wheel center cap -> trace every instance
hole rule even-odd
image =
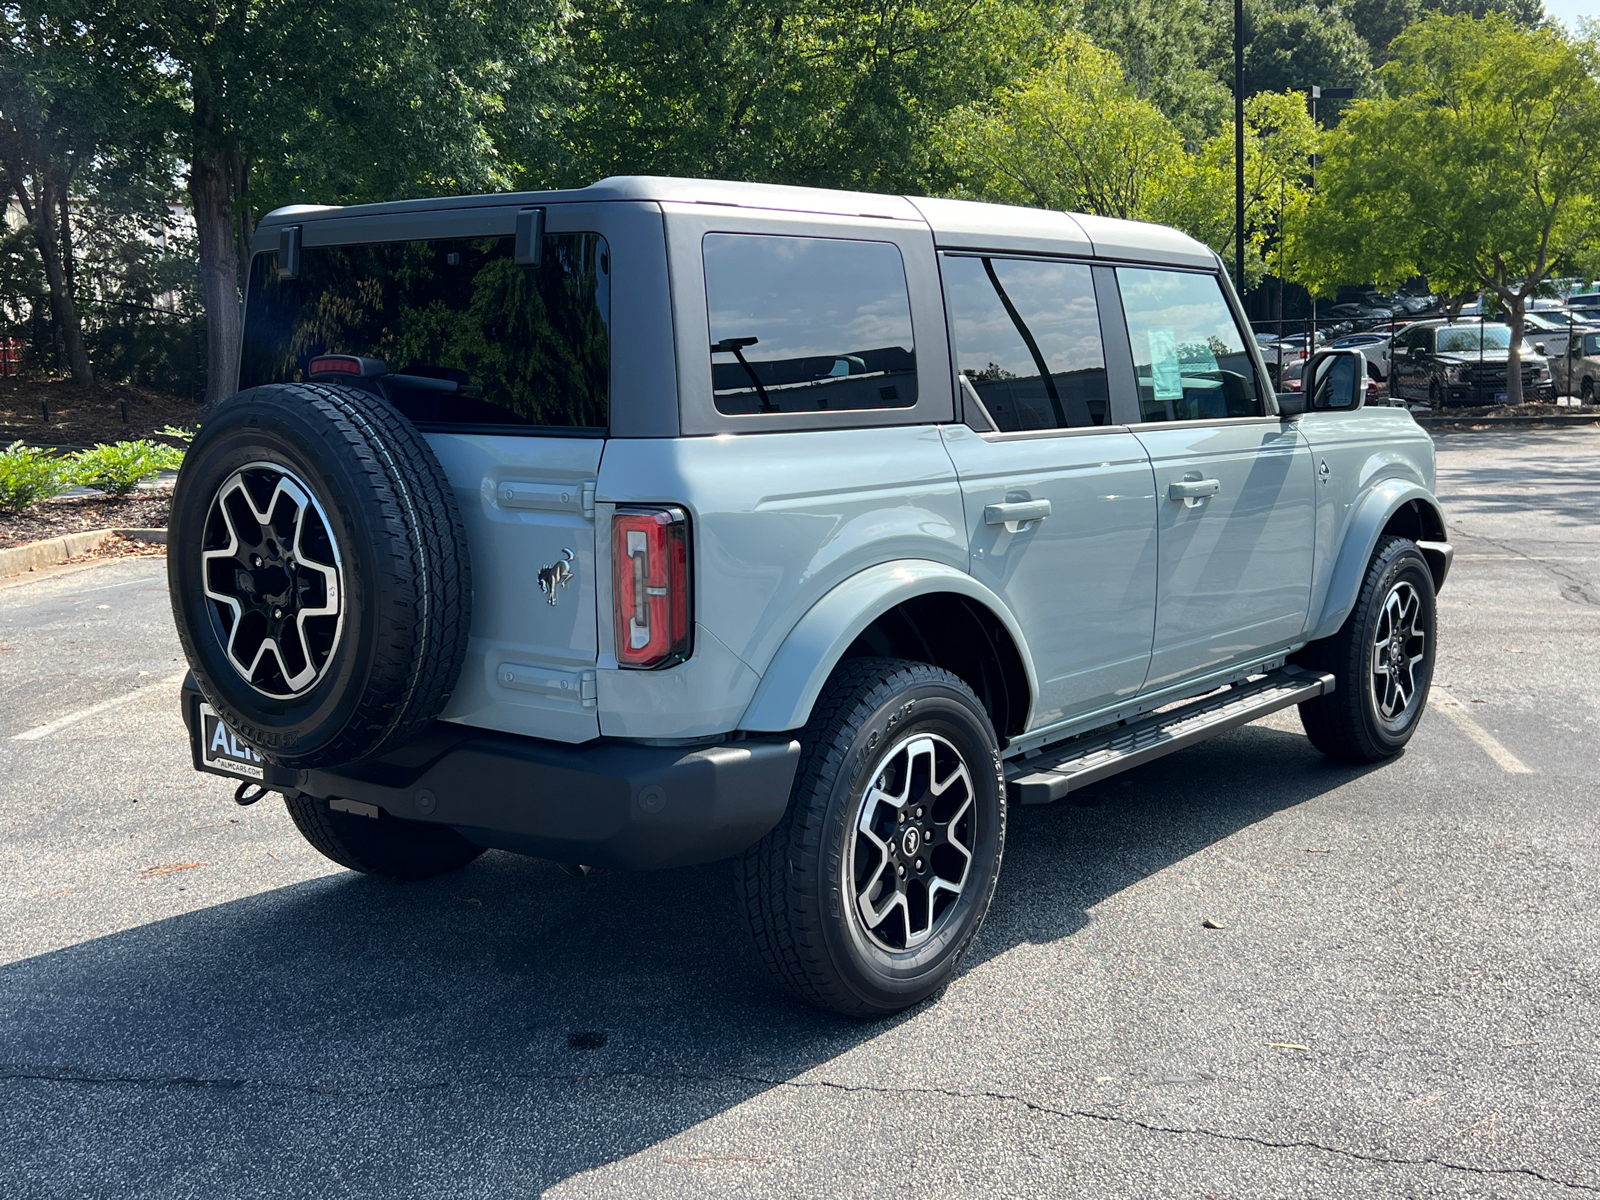
[[[911,827],[906,830],[902,840],[903,853],[908,856],[915,855],[922,843],[921,832],[917,827]]]

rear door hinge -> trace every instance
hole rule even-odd
[[[597,674],[595,670],[583,670],[580,674],[580,700],[583,708],[590,709],[597,707]]]
[[[584,516],[592,520],[595,513],[596,490],[597,486],[596,481],[585,481],[581,487],[581,510]]]

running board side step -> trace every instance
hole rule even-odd
[[[1024,804],[1044,804],[1060,800],[1070,792],[1184,748],[1278,710],[1326,695],[1335,689],[1335,676],[1288,666],[1110,729],[1093,731],[1043,750],[1039,755],[1006,764],[1010,796]]]

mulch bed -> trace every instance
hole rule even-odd
[[[18,440],[37,445],[83,446],[142,438],[182,445],[170,439],[156,437],[156,431],[168,425],[193,429],[201,408],[193,400],[130,384],[104,383],[88,389],[79,388],[68,379],[26,376],[0,379],[0,448]],[[122,420],[125,406],[127,421]]]
[[[102,496],[59,498],[39,502],[18,513],[0,514],[0,550],[72,533],[108,528],[163,528],[167,526],[172,493],[170,486],[142,489],[125,498]]]

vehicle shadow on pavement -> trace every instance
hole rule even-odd
[[[903,1022],[850,1023],[793,1003],[775,991],[743,949],[727,864],[642,875],[598,874],[576,881],[547,863],[494,853],[450,878],[402,887],[341,873],[130,930],[0,968],[0,1072],[6,1076],[7,1137],[0,1144],[0,1175],[8,1195],[532,1195],[572,1175],[630,1156],[856,1047]],[[1257,725],[1085,791],[1081,802],[1012,811],[1007,861],[991,915],[968,967],[1022,944],[1070,937],[1098,901],[1277,812],[1317,797],[1361,773],[1325,763],[1301,737]]]

